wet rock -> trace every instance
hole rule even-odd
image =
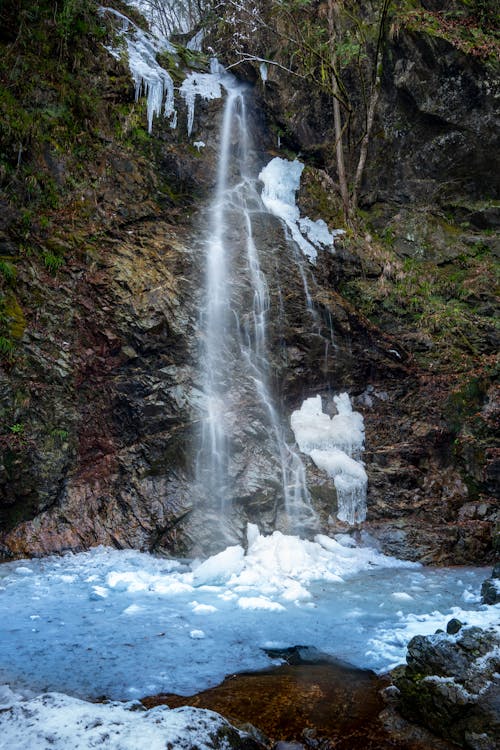
[[[446,632],[451,635],[453,635],[459,632],[459,630],[463,627],[463,623],[459,620],[455,618],[452,618],[447,624],[446,628]]]
[[[491,577],[483,582],[481,590],[481,597],[484,604],[493,605],[500,602],[500,563],[497,563],[493,569]]]

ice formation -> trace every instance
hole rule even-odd
[[[108,13],[113,15],[121,21],[122,25],[121,32],[127,47],[128,62],[131,75],[134,81],[136,101],[143,93],[147,99],[147,110],[148,132],[152,132],[153,117],[163,115],[171,120],[171,124],[175,125],[176,117],[174,105],[174,86],[172,78],[159,64],[156,59],[157,54],[161,52],[174,52],[176,48],[165,38],[154,36],[143,31],[125,16],[112,8],[102,7],[100,13]],[[119,57],[119,50],[108,48],[112,55]]]
[[[364,447],[364,426],[362,414],[352,410],[350,399],[347,392],[333,398],[338,413],[331,418],[323,412],[320,395],[305,400],[300,409],[293,412],[291,416],[291,424],[297,444],[302,452],[310,456],[318,468],[327,472],[333,479],[337,493],[338,507],[337,517],[351,525],[366,520],[366,500],[367,474],[359,457]]]
[[[158,53],[164,52],[175,53],[175,48],[166,38],[144,32],[124,15],[112,8],[102,7],[100,13],[110,13],[122,22],[121,33],[126,43],[129,69],[135,84],[136,101],[144,94],[147,100],[148,133],[152,131],[153,118],[162,114],[169,119],[172,128],[177,126],[177,115],[174,98],[174,83],[169,73],[160,66],[156,58]],[[193,128],[195,101],[197,96],[207,100],[222,97],[221,82],[225,72],[216,59],[212,59],[210,73],[191,73],[184,80],[179,90],[186,103],[188,112],[187,121],[188,136]],[[107,46],[108,51],[116,58],[120,58],[120,50]],[[141,8],[140,2],[137,7]]]
[[[180,88],[180,94],[184,98],[188,112],[187,125],[188,135],[191,135],[194,118],[195,101],[197,96],[207,100],[221,98],[222,94],[221,85],[221,79],[218,70],[214,67],[212,73],[192,73],[185,78]]]
[[[318,248],[333,250],[334,236],[343,232],[341,230],[330,231],[322,219],[314,221],[306,217],[301,218],[299,209],[296,203],[295,197],[300,185],[300,181],[304,166],[299,160],[290,161],[276,156],[262,170],[259,175],[259,179],[265,184],[262,193],[262,201],[269,211],[283,220],[288,228],[292,238],[298,245],[302,251],[311,261],[315,261]]]

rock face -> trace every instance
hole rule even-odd
[[[428,727],[437,734],[473,750],[495,750],[500,740],[500,636],[493,631],[483,631],[479,627],[463,628],[454,636],[442,633],[431,636],[416,636],[408,645],[407,666],[394,681],[400,692],[400,709],[404,716]]]
[[[201,378],[198,366],[203,268],[202,236],[215,180],[221,101],[197,104],[192,140],[208,144],[198,151],[187,138],[182,107],[177,131],[157,119],[151,138],[145,132],[145,111],[135,102],[127,68],[99,46],[91,65],[100,118],[86,127],[91,146],[84,159],[64,146],[33,142],[25,158],[41,183],[60,185],[61,203],[38,218],[26,215],[21,196],[0,195],[0,261],[16,266],[16,281],[2,277],[1,325],[5,317],[15,349],[1,360],[0,557],[21,557],[105,544],[180,554],[212,552],[218,519],[194,486],[194,462],[200,427]],[[378,127],[367,167],[364,200],[373,232],[390,238],[385,246],[373,236],[337,242],[336,254],[321,253],[316,265],[299,264],[278,220],[261,211],[255,226],[262,266],[269,279],[271,389],[290,443],[289,414],[308,396],[321,394],[328,409],[333,394],[348,390],[365,419],[369,484],[367,528],[387,553],[431,562],[478,563],[492,559],[497,509],[494,498],[499,457],[491,437],[499,406],[492,365],[495,345],[490,317],[495,309],[487,262],[496,243],[494,207],[483,200],[494,141],[492,122],[493,85],[485,68],[426,36],[401,33],[387,51]],[[323,215],[333,228],[339,220],[339,206],[332,174],[330,117],[324,98],[274,72],[249,95],[253,117],[256,173],[274,154],[273,127],[284,126],[288,141],[312,161],[305,171],[298,204],[313,220]],[[234,498],[228,521],[229,540],[241,539],[248,520],[267,532],[278,526],[287,531],[277,458],[260,412],[246,404],[237,386],[232,397],[232,475]],[[425,262],[425,273],[455,275],[469,263],[474,271],[459,290],[474,309],[471,332],[449,326],[448,318],[437,318],[436,329],[461,342],[470,359],[460,364],[419,327],[426,313],[407,319],[406,301],[434,294],[403,289],[408,264]],[[312,500],[322,528],[328,532],[349,530],[336,519],[336,492],[325,474],[304,457]],[[429,218],[426,200],[438,198],[465,227],[443,225],[442,216]],[[443,280],[446,303],[455,280]]]

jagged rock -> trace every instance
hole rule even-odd
[[[495,750],[500,739],[500,635],[493,630],[485,631],[477,627],[461,628],[456,635],[441,633],[430,636],[415,636],[408,645],[407,664],[395,678],[395,684],[400,691],[399,710],[407,718],[428,727],[436,734],[472,750]]]

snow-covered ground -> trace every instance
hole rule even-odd
[[[228,723],[214,712],[188,707],[169,710],[165,705],[146,711],[137,702],[96,704],[58,693],[49,693],[27,701],[15,702],[8,711],[0,712],[0,747],[15,750],[89,750],[94,747],[103,750],[164,750],[170,748],[177,750],[214,750],[213,738],[220,734],[221,740],[217,747],[230,749],[235,746],[223,738],[229,727]]]
[[[0,683],[10,684],[13,690],[56,690],[87,699],[105,695],[114,700],[128,700],[163,691],[188,695],[218,683],[229,673],[266,667],[273,662],[263,649],[298,645],[308,646],[360,666],[382,671],[404,660],[406,644],[413,634],[432,632],[454,615],[465,623],[487,624],[499,619],[500,607],[480,606],[478,591],[488,571],[477,569],[427,569],[384,556],[372,548],[353,547],[351,536],[334,539],[319,535],[313,543],[276,532],[270,537],[261,536],[255,526],[249,526],[247,551],[236,545],[205,561],[186,562],[162,559],[143,553],[99,548],[80,554],[0,565]]]

